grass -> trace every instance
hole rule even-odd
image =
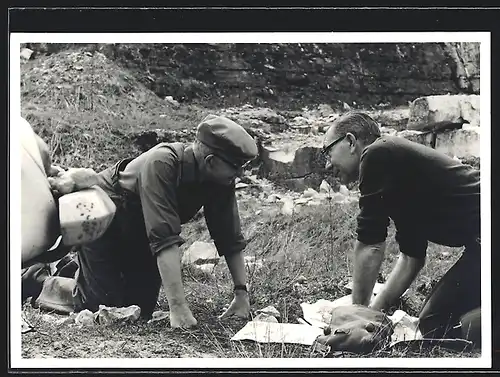
[[[173,330],[168,325],[168,320],[151,324],[140,322],[130,325],[96,326],[83,330],[77,327],[59,326],[43,320],[43,314],[28,306],[24,310],[37,331],[23,335],[23,357],[122,357],[131,358],[158,357],[291,358],[317,358],[326,356],[309,346],[289,344],[261,344],[248,341],[230,341],[231,337],[245,325],[246,321],[238,319],[219,321],[217,317],[232,299],[231,280],[225,261],[221,260],[210,275],[189,266],[184,267],[183,273],[187,299],[199,325],[195,330]],[[351,229],[355,221],[356,207],[354,203],[348,206],[332,205],[324,211],[310,208],[290,217],[279,214],[257,216],[253,210],[257,206],[267,212],[257,201],[249,200],[240,203],[243,228],[250,241],[245,253],[266,260],[261,268],[247,267],[249,279],[252,313],[269,305],[275,306],[281,314],[281,321],[285,323],[298,323],[297,318],[302,317],[301,302],[313,302],[321,298],[332,300],[339,298],[347,293],[344,287],[350,276],[348,259],[354,239]],[[454,261],[430,258],[425,273],[418,278],[412,289],[413,306],[403,308],[414,316],[424,295],[414,290],[416,286],[427,281],[428,277],[439,274]],[[457,353],[436,348],[420,352],[410,351],[382,351],[363,357],[456,357]],[[208,234],[201,218],[185,225],[182,235],[187,241],[185,248],[197,240],[208,240]],[[382,276],[386,276],[397,255],[395,251],[389,251],[383,265]],[[300,275],[308,278],[303,291],[296,291],[293,284]],[[168,305],[162,290],[159,299],[159,309],[168,311]],[[435,255],[443,251],[439,246],[431,246],[431,251]],[[345,352],[331,357],[354,357]],[[466,357],[473,357],[474,353],[466,353]],[[390,238],[394,231],[391,227]]]
[[[185,104],[174,106],[157,97],[128,73],[99,53],[74,49],[38,58],[22,64],[21,71],[22,114],[49,145],[54,163],[64,167],[90,167],[98,171],[125,157],[129,157],[140,153],[138,146],[133,143],[133,134],[157,128],[177,130],[193,127],[209,110],[202,107]],[[156,323],[139,322],[127,325],[96,326],[83,329],[76,326],[58,325],[53,321],[57,314],[48,315],[26,304],[23,310],[36,331],[22,335],[22,356],[26,358],[52,357],[63,358],[87,358],[212,357],[241,358],[254,357],[277,358],[326,356],[310,347],[290,344],[261,344],[248,341],[233,342],[229,340],[247,321],[237,319],[216,320],[232,298],[232,284],[226,264],[222,259],[210,275],[190,267],[183,268],[187,299],[200,326],[191,330],[173,330],[168,325],[168,320]],[[239,207],[243,231],[249,242],[244,254],[265,260],[261,268],[247,266],[252,312],[269,305],[275,306],[282,315],[281,322],[294,323],[302,316],[300,302],[322,299],[334,300],[347,294],[344,286],[351,277],[351,254],[355,236],[357,203],[343,205],[329,203],[319,208],[307,207],[291,216],[280,215],[277,204],[265,203],[250,195],[240,196]],[[427,264],[409,291],[409,298],[397,305],[415,316],[428,289],[454,262],[459,255],[449,248],[430,244]],[[183,227],[182,235],[187,241],[183,248],[195,241],[210,241],[203,217],[199,216]],[[389,231],[387,252],[380,277],[381,282],[387,276],[398,255],[392,224]],[[416,353],[408,351],[381,352],[367,357],[435,356],[439,357],[458,356],[437,348]],[[159,298],[159,309],[169,310],[163,290]],[[307,281],[300,290],[294,286],[298,277],[305,277]],[[334,357],[353,357],[348,354],[338,354]]]
[[[177,108],[154,94],[130,74],[98,52],[71,50],[57,53],[24,63],[21,68],[21,82],[22,114],[32,125],[35,130],[49,145],[54,162],[65,168],[87,166],[99,171],[122,158],[140,154],[139,150],[131,141],[134,135],[143,131],[157,128],[178,130],[195,127],[209,111],[198,106],[188,105]]]

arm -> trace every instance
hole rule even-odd
[[[192,314],[186,301],[181,272],[181,251],[177,245],[173,245],[158,252],[157,257],[157,263],[169,306],[170,312],[170,323],[172,328],[181,327],[187,327],[196,325],[197,321]]]
[[[228,265],[233,281],[234,285],[242,285],[246,284],[246,270],[243,255],[243,251],[246,246],[246,242],[242,234],[239,213],[234,188],[230,187],[213,186],[211,190],[210,200],[204,206],[204,213],[207,227],[220,256],[224,256]]]
[[[428,243],[416,229],[412,222],[399,221],[396,225],[397,229],[396,237],[401,253],[398,260],[382,290],[375,298],[371,305],[374,308],[379,310],[387,308],[397,300],[409,287],[425,264],[426,252]]]
[[[237,288],[234,292],[234,297],[229,307],[218,319],[223,319],[233,315],[244,318],[248,318],[250,311],[250,305],[248,292]],[[239,251],[232,254],[226,255],[224,256],[231,274],[234,285],[246,285],[246,270],[242,251]]]
[[[379,310],[386,309],[402,295],[415,279],[425,263],[425,259],[411,257],[401,253],[397,262],[382,290],[374,299],[370,306],[375,309]]]
[[[177,198],[176,194],[177,166],[171,155],[167,154],[163,151],[158,151],[156,155],[152,155],[144,164],[139,175],[138,188],[143,212],[146,231],[150,245],[151,251],[155,257],[169,305],[170,313],[170,327],[190,327],[198,324],[187,304],[182,282],[181,265],[181,253],[179,246],[185,241],[180,237],[181,223],[177,211]]]
[[[205,205],[204,209],[205,217],[208,228],[220,255],[224,255],[226,261],[231,274],[234,286],[239,285],[246,285],[247,279],[246,272],[246,268],[243,256],[243,251],[246,245],[246,242],[241,232],[240,220],[238,210],[234,189],[229,187],[225,191],[221,188],[217,189],[217,194],[214,194],[211,201]],[[245,290],[237,289],[234,292],[234,297],[229,307],[220,317],[221,319],[233,315],[241,317],[248,317],[250,313],[249,295]]]
[[[353,289],[352,294],[353,304],[358,304],[368,306],[372,295],[373,288],[375,284],[382,261],[383,261],[385,249],[385,241],[383,242],[372,245],[366,245],[359,241],[356,241],[354,255],[353,278]]]
[[[387,196],[391,189],[392,175],[387,162],[389,158],[386,149],[369,147],[363,151],[360,162],[360,191],[361,195],[359,203],[360,212],[357,218],[357,239],[354,252],[353,281],[353,290],[352,294],[353,304],[369,305],[373,290],[384,256],[386,244],[387,230],[389,223]]]
[[[245,261],[244,263],[243,253],[241,251],[231,254],[225,255],[225,259],[227,263],[234,285],[246,285],[246,278],[247,278],[246,274]]]

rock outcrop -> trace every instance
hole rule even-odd
[[[183,265],[199,265],[210,264],[214,265],[218,263],[219,259],[220,259],[215,245],[211,241],[210,243],[204,242],[196,241],[183,253],[181,261]]]
[[[325,171],[324,168],[326,160],[321,154],[322,142],[322,137],[308,134],[284,133],[279,138],[275,138],[270,145],[265,145],[262,147],[261,162],[258,175],[280,184],[290,189],[301,191],[308,187],[318,187],[324,178]]]
[[[468,159],[472,157],[480,157],[480,97],[476,95],[444,95],[418,98],[410,104],[410,116],[406,131],[399,132],[397,135],[434,148],[452,157],[456,157],[460,159]]]
[[[464,124],[469,124],[473,126],[479,126],[480,95],[441,95],[437,96],[421,97],[414,100],[410,106],[410,117],[407,124],[407,129],[423,131],[428,130],[438,130],[444,128],[460,127]]]
[[[480,127],[468,127],[463,129],[447,130],[441,132],[436,135],[436,144],[435,149],[453,157],[456,157],[462,160],[471,158],[472,157],[480,157]]]
[[[299,110],[306,106],[322,103],[329,104],[337,110],[343,109],[343,102],[354,108],[365,108],[383,104],[404,105],[418,97],[442,94],[479,93],[479,43],[242,43],[157,44],[153,43],[124,44],[98,44],[92,43],[77,46],[92,52],[97,50],[135,73],[136,78],[162,98],[168,97],[179,102],[198,102],[216,108],[240,106],[246,103],[274,108]],[[38,54],[50,54],[63,50],[75,48],[75,44],[33,44],[22,45]]]

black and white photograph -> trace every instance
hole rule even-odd
[[[491,367],[491,320],[489,191],[490,169],[490,36],[484,32],[342,33],[282,33],[171,33],[133,34],[11,33],[10,50],[10,284],[12,366],[27,368],[242,367],[345,367],[388,367]]]

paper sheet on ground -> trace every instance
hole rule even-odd
[[[395,325],[394,332],[391,338],[391,346],[396,343],[402,341],[419,340],[423,338],[421,333],[418,327],[418,318],[410,316],[405,312],[401,310],[396,310],[393,315],[389,317]]]
[[[323,328],[327,327],[331,320],[331,310],[335,307],[352,304],[352,295],[348,295],[333,301],[321,299],[312,304],[306,303],[301,304],[304,319],[311,325],[301,324],[277,323],[254,321],[249,322],[237,333],[230,340],[250,340],[262,343],[291,343],[308,345],[312,345],[317,336],[323,334]],[[418,328],[418,319],[410,316],[405,312],[401,310],[397,310],[393,315],[389,317],[395,325],[395,329],[391,339],[391,345],[401,341],[421,339],[422,337]]]
[[[236,334],[230,339],[234,341],[241,340],[251,340],[260,343],[290,343],[308,345],[312,345],[317,337],[323,334],[323,331],[319,328],[312,326],[300,324],[264,322],[258,321],[250,321]]]

